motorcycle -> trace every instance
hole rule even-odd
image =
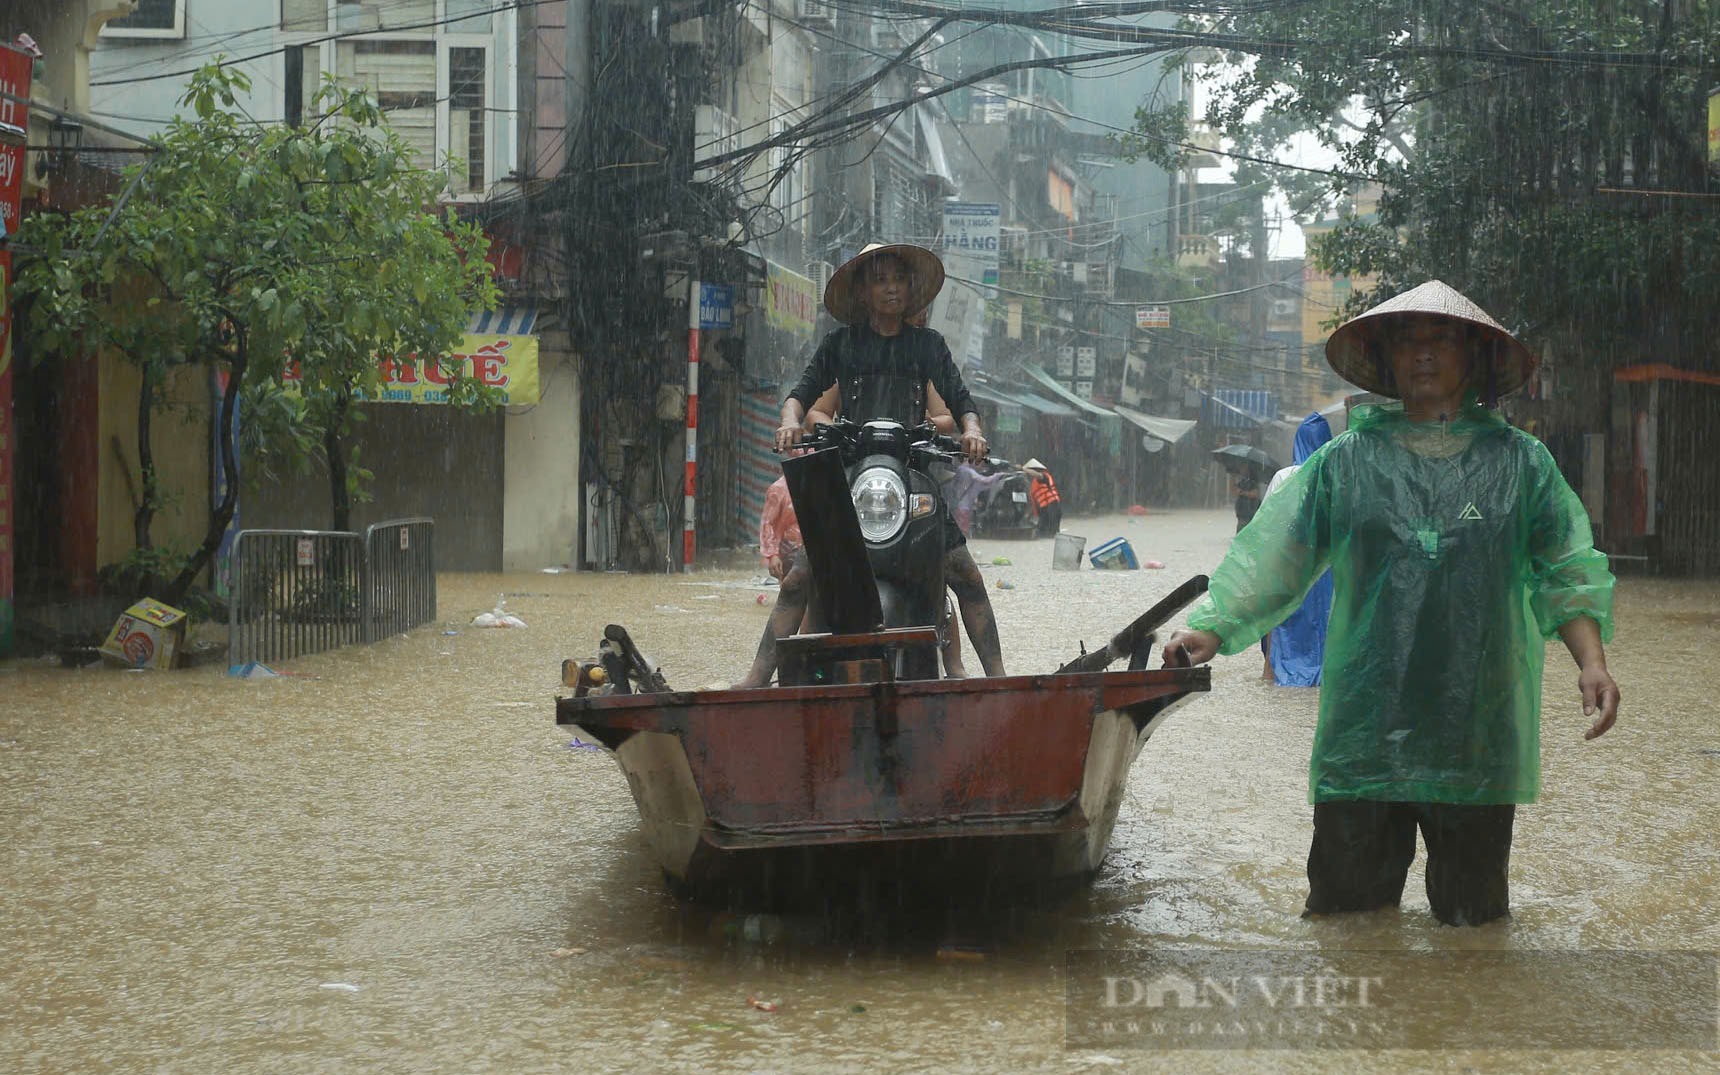
[[[961,459],[960,443],[937,433],[930,424],[911,427],[883,419],[858,423],[841,419],[831,425],[818,425],[802,444],[813,452],[784,462],[790,493],[812,563],[816,591],[831,633],[913,628],[936,628],[940,646],[905,646],[895,651],[895,679],[938,679],[942,631],[955,628],[945,618],[945,528],[953,524],[931,467],[938,463],[949,464]],[[870,567],[869,580],[853,568],[862,559]]]
[[[1004,460],[993,460],[994,465],[1010,467],[1009,476],[995,487],[988,490],[974,514],[973,531],[974,536],[1002,539],[1031,539],[1036,535],[1037,513],[1031,502],[1029,481],[1025,472]]]

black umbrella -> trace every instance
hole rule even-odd
[[[1215,449],[1211,454],[1232,475],[1254,478],[1258,480],[1268,479],[1278,468],[1266,453],[1258,448],[1241,444],[1234,444]]]

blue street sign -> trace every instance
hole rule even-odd
[[[702,329],[727,329],[733,326],[733,287],[728,285],[700,284],[699,326]]]

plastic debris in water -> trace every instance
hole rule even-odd
[[[319,988],[329,990],[355,993],[360,991],[360,987],[354,984],[342,982],[327,982],[320,984]]]
[[[569,749],[592,751],[600,751],[603,749],[599,744],[589,743],[575,736],[567,745]]]
[[[1142,566],[1148,569],[1163,569],[1167,566],[1163,562],[1155,560],[1147,560]]]
[[[1012,560],[1004,556],[994,556],[991,562],[993,566],[1012,566]]]
[[[498,595],[497,605],[489,612],[481,613],[473,619],[472,626],[483,628],[524,628],[528,625],[522,619],[505,611],[505,595]]]
[[[272,678],[278,678],[281,674],[258,661],[251,661],[240,664],[231,665],[226,672],[229,677],[249,679]]]
[[[747,1000],[748,1005],[757,1010],[768,1013],[773,1013],[777,1011],[779,1007],[778,1002],[749,996]]]
[[[1013,583],[1006,579],[998,579],[996,583],[996,587],[1001,590],[1010,590],[1014,589]]]

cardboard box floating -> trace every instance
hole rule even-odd
[[[104,656],[132,668],[172,668],[184,642],[187,620],[185,612],[155,600],[146,598],[133,605],[120,616],[100,650]]]

